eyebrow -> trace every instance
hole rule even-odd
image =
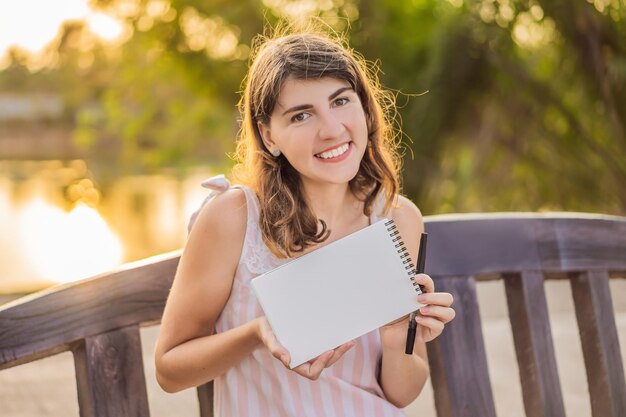
[[[314,107],[310,104],[301,104],[303,105],[298,105],[290,108],[284,111],[281,116],[284,116],[289,113],[297,111],[302,110],[308,109]],[[353,90],[353,88],[348,86],[344,87],[342,87],[337,90],[331,94],[328,98],[329,101],[332,100],[341,94],[345,91],[349,90]]]

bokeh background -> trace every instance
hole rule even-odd
[[[212,174],[229,172],[238,124],[237,104],[253,38],[282,19],[295,20],[316,16],[377,67],[383,84],[396,93],[404,159],[403,190],[427,215],[455,212],[530,211],[573,211],[626,214],[626,0],[320,0],[68,0],[52,2],[25,0],[5,4],[0,17],[0,262],[6,266],[0,280],[0,292],[17,291],[97,273],[118,264],[180,247],[184,243],[186,219],[205,195],[197,182]]]
[[[188,218],[206,195],[198,182],[214,174],[229,172],[238,124],[237,104],[253,38],[282,20],[293,21],[314,17],[344,39],[378,70],[382,83],[396,94],[403,153],[403,192],[417,204],[425,215],[459,212],[525,211],[573,211],[626,215],[626,0],[24,0],[1,3],[0,14],[0,266],[0,302],[56,283],[75,280],[114,268],[120,264],[182,247]],[[553,325],[556,348],[565,367],[582,361],[571,303],[558,296],[570,289],[551,282],[547,291],[552,311],[565,325]],[[507,322],[501,287],[481,292],[486,301],[487,353],[497,358],[514,358],[513,350],[492,335],[511,339]],[[590,415],[582,371],[575,369],[562,378],[568,415]],[[505,375],[495,376],[500,415],[517,416],[522,409],[519,387],[508,388]],[[16,416],[33,405],[37,415],[61,415],[50,395],[35,401],[23,400],[13,407]],[[3,372],[2,382],[35,384],[25,374],[45,372],[47,360],[20,373]],[[65,379],[71,391],[72,375],[60,374],[54,363],[40,388],[45,391],[58,385],[53,378]],[[615,298],[620,338],[626,328],[626,299]],[[177,415],[170,397],[156,397],[161,415]],[[433,401],[427,399],[414,415],[429,415]],[[625,294],[623,282],[613,283],[613,294]]]

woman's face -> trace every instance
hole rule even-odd
[[[327,77],[313,80],[300,80],[289,77],[284,83],[268,125],[260,123],[259,127],[266,147],[270,150],[278,148],[288,161],[300,174],[304,185],[340,184],[346,183],[356,176],[363,156],[366,150],[368,133],[365,115],[360,99],[347,81]]]

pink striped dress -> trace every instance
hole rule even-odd
[[[403,411],[386,401],[377,379],[381,356],[380,340],[378,331],[373,331],[357,339],[355,345],[334,365],[324,370],[318,380],[312,381],[287,369],[264,348],[259,348],[214,381],[215,411],[217,417],[369,417],[405,417]],[[276,258],[263,242],[258,224],[259,217],[258,200],[254,192],[247,187],[235,186],[245,191],[248,216],[246,234],[240,261],[236,272],[230,297],[216,323],[216,332],[222,332],[241,325],[264,314],[252,290],[250,283],[253,278],[287,261]],[[371,216],[370,223],[379,219],[375,216]]]

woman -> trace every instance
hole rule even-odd
[[[325,353],[290,371],[289,354],[277,341],[252,292],[249,281],[291,259],[318,248],[365,227],[383,217],[393,218],[415,260],[424,221],[415,205],[399,194],[395,133],[383,106],[388,96],[379,86],[375,76],[369,76],[365,65],[338,42],[322,35],[301,32],[264,41],[258,48],[249,70],[241,103],[243,123],[238,142],[239,163],[233,172],[239,186],[229,188],[227,184],[203,206],[192,227],[165,309],[155,355],[158,382],[169,393],[215,380],[215,407],[219,416],[403,416],[401,410],[419,395],[429,374],[425,343],[437,337],[454,315],[451,294],[435,292],[432,278],[422,273],[415,280],[427,290],[417,300],[426,305],[417,316],[418,330],[413,356],[404,353],[408,321],[406,317]]]

